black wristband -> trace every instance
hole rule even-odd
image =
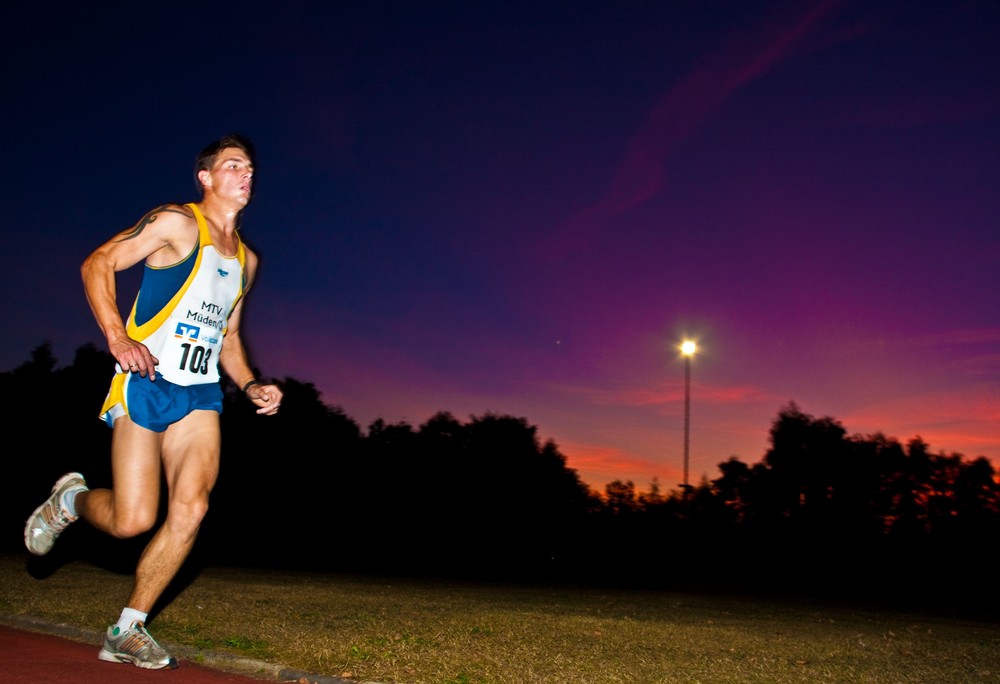
[[[243,392],[246,393],[250,387],[261,384],[260,380],[254,379],[245,384],[242,389]]]

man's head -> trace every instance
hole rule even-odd
[[[198,174],[202,171],[211,171],[216,166],[220,152],[228,148],[235,148],[243,151],[253,165],[255,156],[253,145],[249,139],[239,134],[230,134],[222,137],[206,146],[196,157],[194,172],[194,177],[197,189],[202,193],[204,189]]]

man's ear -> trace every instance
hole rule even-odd
[[[209,170],[202,170],[198,171],[197,177],[202,186],[207,187],[211,187],[211,174]]]

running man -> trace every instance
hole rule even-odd
[[[130,538],[151,530],[158,520],[161,474],[165,477],[168,506],[165,519],[139,557],[132,592],[116,624],[109,626],[98,658],[111,662],[127,662],[146,669],[177,668],[177,660],[158,645],[146,630],[147,616],[189,555],[206,512],[220,466],[222,393],[219,368],[244,391],[262,415],[275,415],[282,401],[281,388],[254,378],[241,337],[240,320],[244,296],[254,281],[259,258],[241,241],[238,230],[242,213],[251,200],[254,168],[251,142],[239,136],[227,136],[207,146],[196,158],[195,172],[201,191],[202,201],[182,205],[166,204],[150,211],[138,223],[102,244],[83,262],[81,273],[87,300],[118,366],[99,416],[112,427],[112,489],[89,489],[81,473],[68,473],[56,482],[48,499],[29,517],[25,529],[25,545],[35,555],[45,555],[68,525],[80,518],[115,538]],[[116,274],[140,263],[145,261],[141,284],[127,324],[121,318],[117,299]]]

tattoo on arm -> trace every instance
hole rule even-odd
[[[173,208],[169,205],[162,205],[147,213],[129,232],[116,241],[121,242],[138,237],[144,229],[155,221],[160,213],[168,212],[177,213],[190,217],[188,213],[177,208]]]

